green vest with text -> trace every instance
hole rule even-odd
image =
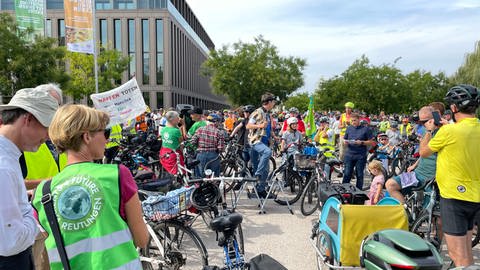
[[[111,131],[110,135],[109,142],[107,143],[105,148],[108,149],[120,145],[119,143],[122,139],[122,128],[120,124],[118,124],[111,127]]]
[[[34,180],[49,179],[56,175],[61,170],[66,166],[67,160],[65,153],[60,154],[59,157],[58,165],[46,143],[42,143],[37,152],[24,152],[25,161],[27,168],[28,173],[25,180]]]
[[[84,270],[95,269],[142,269],[138,253],[134,245],[131,233],[126,222],[119,214],[120,202],[119,170],[117,165],[98,164],[86,162],[69,165],[52,180],[51,190],[54,207],[70,265],[72,269],[80,269]],[[44,181],[37,187],[33,203],[37,211],[40,223],[49,235],[45,242],[52,270],[63,269],[55,241],[42,204],[41,200]]]

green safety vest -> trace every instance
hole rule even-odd
[[[118,143],[121,141],[122,137],[122,127],[119,125],[121,124],[118,124],[111,127],[111,131],[109,141],[106,145],[106,149],[107,149],[121,145]]]
[[[120,204],[119,172],[118,165],[100,164],[85,162],[70,165],[52,179],[51,190],[54,207],[70,265],[74,269],[133,269],[137,270],[142,268],[130,231],[126,222],[119,214]],[[61,261],[51,229],[41,202],[42,190],[45,180],[36,189],[33,205],[37,211],[40,223],[49,235],[45,242],[52,270],[63,269]]]
[[[49,179],[56,175],[61,170],[66,166],[67,162],[66,154],[64,153],[59,155],[58,165],[46,143],[42,143],[37,152],[24,152],[25,161],[27,168],[28,173],[26,179],[26,180],[30,180]]]
[[[388,121],[382,121],[381,123],[380,121],[379,127],[379,131],[384,132],[386,132],[388,130],[390,126]]]

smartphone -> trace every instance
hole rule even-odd
[[[434,121],[435,126],[440,126],[441,124],[441,117],[439,112],[437,111],[433,111],[432,114]]]

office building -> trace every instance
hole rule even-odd
[[[95,0],[96,37],[101,46],[110,46],[133,58],[127,72],[123,73],[122,84],[135,75],[146,102],[151,108],[170,107],[185,103],[209,109],[219,109],[227,106],[226,99],[221,96],[214,95],[209,84],[209,78],[201,75],[200,70],[201,64],[207,59],[209,50],[214,49],[214,44],[201,24],[185,0]],[[65,44],[65,32],[63,0],[46,0],[47,13],[46,28],[47,36],[58,38],[60,46]],[[0,0],[0,9],[12,12],[14,8],[14,0]]]

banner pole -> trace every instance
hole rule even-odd
[[[47,4],[46,2],[48,1],[44,1],[44,36],[46,39],[47,35],[47,21],[48,23],[47,16]]]
[[[96,39],[97,41],[96,34],[96,15],[95,0],[92,0],[92,11],[93,23],[92,28],[93,26],[94,50],[94,63],[95,83],[95,93],[99,93],[98,78],[98,73],[97,54],[97,44]]]

